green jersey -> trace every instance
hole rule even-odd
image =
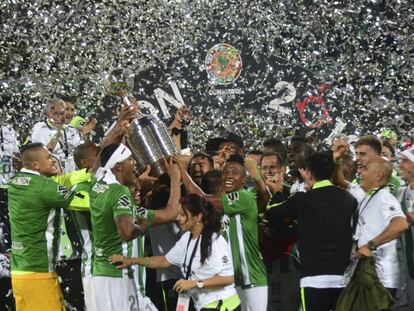
[[[244,288],[262,286],[267,285],[267,280],[266,271],[259,248],[258,239],[258,226],[257,228],[258,214],[257,205],[255,195],[243,189],[238,191],[223,195],[221,199],[223,203],[224,215],[222,222],[223,227],[227,232],[228,239],[231,247],[235,277],[235,285]]]
[[[68,209],[74,222],[82,249],[82,255],[81,274],[82,278],[90,278],[92,275],[92,262],[93,258],[92,245],[92,238],[93,240],[92,230],[90,208],[90,193],[92,184],[96,181],[96,178],[85,169],[82,169],[52,178],[59,183],[63,184],[68,187],[76,184],[77,188],[76,189],[78,195],[73,198]]]
[[[121,254],[131,258],[132,250],[132,242],[124,242],[119,235],[115,220],[116,217],[124,215],[134,216],[134,205],[128,188],[117,183],[107,184],[103,181],[98,181],[93,184],[90,194],[91,204],[91,217],[93,236],[93,248],[94,252],[93,267],[93,276],[122,277],[126,272],[131,279],[133,277],[131,268],[120,270],[115,266],[108,263],[108,257],[114,254]]]
[[[12,253],[11,264],[12,272],[16,274],[27,272],[54,272],[57,258],[59,240],[60,234],[59,230],[60,226],[60,209],[68,207],[72,199],[73,195],[66,187],[58,184],[49,178],[42,176],[37,172],[24,169],[9,181],[9,211],[11,227],[12,245]]]

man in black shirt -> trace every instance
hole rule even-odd
[[[266,216],[272,228],[277,228],[287,219],[296,219],[298,223],[298,248],[300,256],[300,283],[303,309],[309,311],[324,311],[335,310],[336,302],[344,285],[342,281],[343,273],[350,262],[352,243],[352,228],[351,221],[353,213],[357,207],[357,201],[345,191],[336,187],[330,182],[334,169],[334,165],[331,153],[314,153],[307,159],[306,168],[301,173],[310,191],[296,193],[285,201],[282,192],[279,193],[279,205],[268,210]]]

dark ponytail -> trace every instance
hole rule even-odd
[[[194,216],[202,214],[202,218],[201,220],[203,227],[200,249],[201,256],[200,261],[202,265],[211,254],[212,246],[212,237],[214,233],[219,234],[221,229],[221,219],[219,214],[216,210],[212,203],[208,201],[202,197],[196,194],[187,194],[186,196],[182,197],[180,201],[182,205],[182,210],[190,212]]]

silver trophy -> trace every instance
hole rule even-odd
[[[157,116],[149,115],[139,114],[135,120],[131,124],[131,131],[127,139],[128,145],[132,152],[134,157],[137,161],[137,164],[140,171],[144,171],[147,165],[151,165],[151,175],[158,176],[166,172],[165,163],[165,158],[172,155],[177,152],[176,146],[172,140],[165,125]],[[126,104],[131,105],[128,95],[133,90],[134,77],[133,73],[128,70],[122,69],[114,69],[105,76],[105,87],[108,93],[112,95],[121,97]]]

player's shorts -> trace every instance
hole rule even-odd
[[[91,288],[93,295],[91,302],[91,307],[87,311],[138,311],[138,300],[133,279],[99,276],[93,276],[91,280]]]
[[[12,287],[16,305],[16,309],[20,311],[65,311],[64,299],[58,280],[56,273],[30,273],[28,274],[16,275],[12,274]]]

